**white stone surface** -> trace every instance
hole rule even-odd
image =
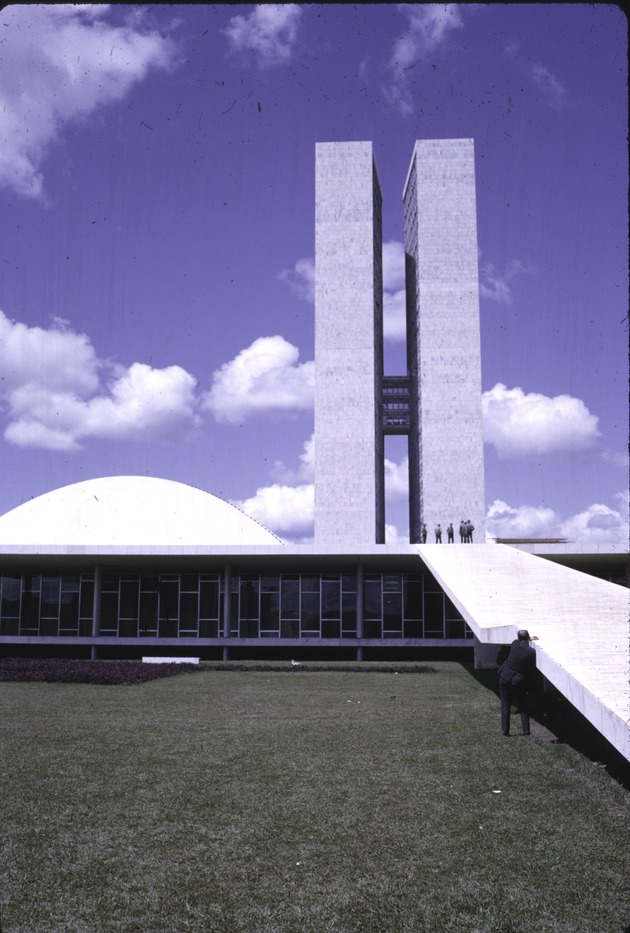
[[[18,546],[41,548],[60,547],[67,554],[78,548],[96,549],[111,546],[124,549],[135,546],[250,545],[275,544],[282,543],[275,535],[228,502],[194,487],[168,480],[139,476],[112,476],[82,482],[58,489],[29,501],[0,517],[0,551],[17,553]]]
[[[447,546],[434,544],[416,547],[418,552],[482,644],[503,644],[511,642],[519,629],[524,628],[539,639],[533,642],[537,655],[537,667],[548,679],[626,758],[630,759],[630,737],[629,628],[630,592],[626,588],[503,545],[469,545]]]
[[[474,145],[471,139],[417,140],[404,190],[405,220],[405,249],[415,262],[415,279],[407,282],[408,299],[415,308],[410,353],[418,390],[417,427],[410,438],[410,469],[415,480],[410,489],[412,540],[420,540],[417,529],[420,519],[427,524],[430,542],[437,522],[445,530],[450,521],[457,531],[461,520],[470,519],[475,528],[475,541],[485,542],[485,510],[478,279]]]
[[[316,147],[315,328],[315,541],[339,547],[358,541],[370,544],[384,540],[384,477],[382,428],[380,410],[380,383],[382,372],[382,252],[380,204],[381,198],[370,142],[318,143]]]
[[[166,657],[142,656],[142,663],[152,663],[156,664],[163,663],[182,663],[200,664],[200,657]]]

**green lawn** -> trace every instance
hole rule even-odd
[[[135,686],[0,683],[0,900],[2,933],[78,933],[207,931],[261,933],[411,933],[417,931],[620,933],[630,924],[629,793],[604,771],[566,746],[500,733],[498,699],[457,663],[438,663],[434,674],[306,672],[200,672]]]

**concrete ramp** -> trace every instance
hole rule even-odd
[[[511,643],[520,627],[539,639],[532,643],[537,651],[537,668],[593,725],[623,755],[630,760],[630,668],[629,645],[630,592],[625,588],[504,545],[417,545],[417,551],[482,644]]]

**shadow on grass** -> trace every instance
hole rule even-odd
[[[613,778],[630,791],[630,762],[608,742],[588,720],[561,694],[551,685],[544,686],[542,676],[539,676],[536,686],[529,694],[530,716],[532,723],[532,734],[544,740],[567,745],[599,766],[604,767]],[[500,705],[497,672],[490,670],[476,670],[471,663],[462,665],[477,682],[495,694],[497,698],[497,729],[500,715]]]

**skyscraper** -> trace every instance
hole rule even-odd
[[[408,372],[398,375],[383,374],[381,194],[370,142],[317,143],[316,151],[315,448],[315,543],[346,548],[384,542],[384,435],[408,435],[410,543],[420,543],[422,522],[428,526],[431,542],[435,524],[441,523],[446,541],[446,525],[470,519],[475,527],[475,541],[485,541],[485,521],[476,220],[473,140],[420,140],[415,146],[404,192]]]

